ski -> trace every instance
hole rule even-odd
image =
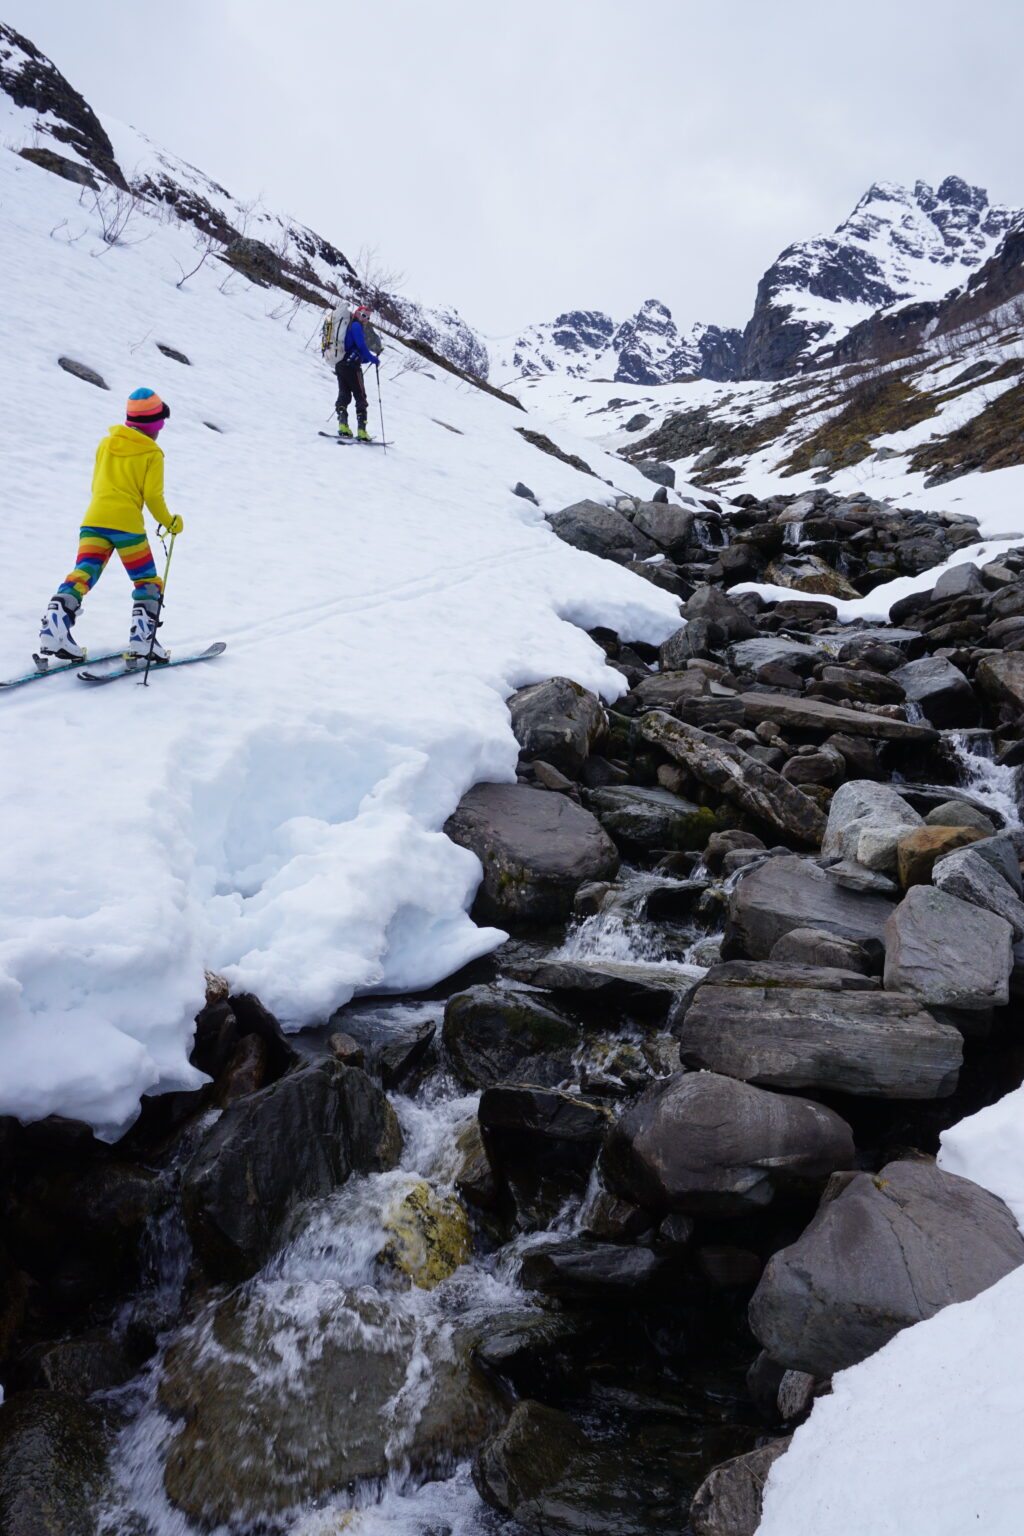
[[[363,447],[371,447],[375,446],[386,447],[395,446],[391,441],[372,440],[368,442],[354,437],[348,438],[342,437],[334,433],[318,432],[320,436],[336,443],[348,445],[353,444]]]
[[[130,666],[122,661],[121,665],[104,672],[78,671],[77,675],[80,680],[96,684],[105,684],[126,676],[133,676],[140,680],[145,674],[145,657],[138,664]],[[214,658],[222,654],[226,648],[226,642],[216,642],[201,652],[178,657],[172,656],[169,662],[153,663],[150,668],[150,677],[174,667]]]
[[[91,658],[87,656],[71,661],[59,661],[55,664],[49,664],[40,670],[38,666],[32,671],[16,677],[0,681],[0,689],[13,689],[35,681],[67,671],[80,669],[84,665],[100,664],[118,659],[124,653],[120,650],[102,654]]]

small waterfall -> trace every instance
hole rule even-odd
[[[608,964],[686,969],[699,976],[705,968],[690,957],[698,945],[707,945],[707,924],[698,920],[705,893],[693,883],[641,872],[628,878],[601,912],[584,919],[569,930],[562,946],[550,958],[594,965]],[[690,907],[692,916],[683,921],[653,922],[647,910],[653,896],[664,899],[666,892],[669,898],[678,894],[680,910]]]
[[[965,730],[950,733],[949,740],[954,758],[960,767],[963,785],[982,804],[995,810],[1007,828],[1021,828],[1021,775],[1019,769],[1000,766],[996,762],[991,733],[985,730]]]
[[[788,521],[784,526],[783,541],[784,547],[794,548],[799,547],[803,539],[804,520]]]
[[[699,545],[706,549],[720,549],[728,545],[728,537],[724,526],[721,521],[715,518],[696,518],[693,524],[693,531]]]

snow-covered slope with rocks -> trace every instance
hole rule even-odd
[[[529,445],[514,429],[529,418],[445,372],[407,370],[403,348],[389,348],[382,373],[390,452],[344,448],[316,436],[331,420],[335,384],[316,349],[317,310],[281,315],[278,295],[210,263],[178,287],[193,250],[187,230],[138,211],[139,244],[105,245],[96,213],[78,203],[77,188],[5,150],[0,156],[6,299],[2,314],[3,479],[10,519],[34,534],[0,624],[4,676],[29,665],[42,608],[72,562],[96,444],[139,383],[157,389],[174,408],[164,439],[169,503],[185,520],[168,589],[165,636],[174,650],[224,638],[229,649],[220,663],[91,692],[70,673],[8,695],[0,768],[7,856],[0,927],[0,1115],[80,1117],[110,1135],[132,1118],[141,1093],[195,1084],[188,1053],[206,965],[223,971],[298,1025],[323,1016],[354,992],[429,984],[499,941],[466,917],[479,865],[439,831],[463,791],[477,779],[513,777],[517,750],[504,700],[516,686],[561,672],[613,698],[624,684],[580,626],[601,624],[656,641],[678,625],[677,602],[646,582],[556,540],[539,510],[510,491],[522,479],[550,511],[609,487]],[[96,653],[125,641],[131,589],[114,567],[86,602],[77,633]],[[630,467],[594,451],[593,468],[628,491],[646,484]],[[109,394],[58,368],[61,355],[98,371]],[[554,433],[567,452],[583,446],[573,434]],[[185,355],[188,365],[160,353],[158,343]]]
[[[741,333],[699,323],[680,332],[667,305],[649,298],[634,315],[618,323],[601,311],[570,311],[551,322],[533,326],[513,341],[493,344],[492,376],[498,381],[555,374],[583,380],[603,379],[639,385],[669,382],[684,375],[723,379],[733,376]]]

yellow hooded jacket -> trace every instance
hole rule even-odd
[[[83,522],[84,526],[139,534],[145,531],[142,509],[144,503],[159,524],[169,525],[171,518],[164,499],[164,455],[157,442],[145,434],[125,425],[115,425],[110,428],[108,436],[101,441],[97,450],[90,503]]]

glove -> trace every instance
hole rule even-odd
[[[375,368],[379,369],[380,364],[380,360],[379,356],[373,359],[373,361]]]
[[[158,524],[158,531],[162,534],[175,535],[180,534],[183,530],[183,519],[177,515],[172,515],[167,524]]]

